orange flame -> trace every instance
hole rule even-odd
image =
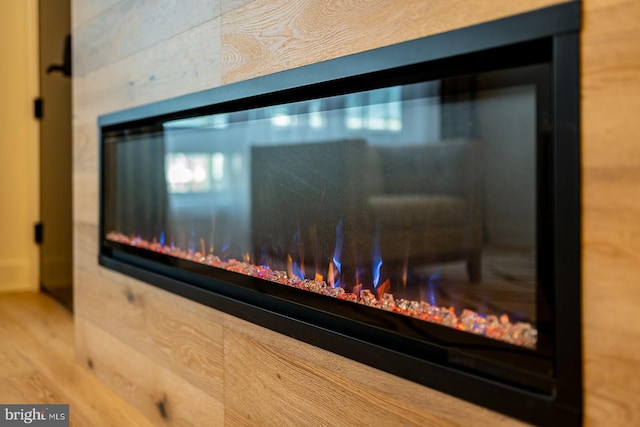
[[[298,249],[299,249],[299,267],[300,271],[302,274],[303,278],[306,277],[305,264],[305,251],[304,242],[302,238],[303,237],[300,237]]]
[[[287,255],[287,273],[288,277],[292,278],[294,276],[293,273],[293,261],[291,256],[289,255]]]
[[[360,296],[360,293],[362,289],[362,285],[360,284],[356,284],[352,289],[352,293],[356,294],[356,295]]]
[[[360,294],[362,290],[362,285],[360,282],[359,274],[357,270],[356,269],[355,280],[355,284],[352,289],[352,292],[357,295],[360,296]]]
[[[333,264],[332,262],[329,263],[328,272],[328,282],[333,288],[335,285],[335,275],[334,271]]]
[[[405,262],[403,263],[402,278],[402,282],[403,288],[406,288],[407,283],[408,271],[408,260],[405,259]]]
[[[320,259],[319,254],[320,252],[318,244],[317,233],[317,224],[313,223],[308,226],[309,235],[311,242],[311,246],[313,249],[313,254],[314,268],[316,272],[315,276],[315,280],[323,281],[324,277],[319,273],[317,273],[320,269]]]
[[[378,298],[379,299],[381,300],[384,294],[389,292],[390,288],[390,279],[386,279],[382,284],[378,286],[377,290]]]

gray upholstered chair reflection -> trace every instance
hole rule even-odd
[[[482,217],[481,140],[442,140],[438,143],[397,147],[389,146],[370,147],[367,208],[368,216],[366,223],[372,238],[372,245],[377,238],[382,258],[387,266],[398,266],[407,263],[416,266],[462,260],[466,262],[470,282],[481,281],[482,231]]]

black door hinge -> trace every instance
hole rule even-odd
[[[37,119],[42,119],[43,117],[43,101],[42,97],[37,97],[39,98],[34,99],[34,117]]]
[[[42,244],[43,240],[43,224],[41,223],[36,223],[34,227],[34,237],[35,243],[40,244]]]

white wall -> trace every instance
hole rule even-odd
[[[39,146],[38,123],[33,117],[33,100],[38,94],[37,0],[1,0],[0,5],[0,53],[2,57],[0,68],[0,292],[17,291],[34,291],[38,290],[39,254],[33,236],[33,228],[39,217],[38,188],[38,164]]]

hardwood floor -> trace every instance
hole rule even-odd
[[[99,381],[74,360],[74,348],[73,317],[69,311],[46,294],[25,294],[0,295],[0,404],[49,404],[59,403],[70,404],[70,426],[151,426],[154,425],[136,409]]]

